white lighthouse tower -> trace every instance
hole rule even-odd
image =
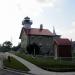
[[[32,20],[30,20],[30,19],[27,15],[27,18],[26,16],[22,22],[23,27],[27,29],[30,29],[32,24]]]

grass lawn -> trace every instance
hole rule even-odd
[[[7,61],[9,60],[4,60],[3,62],[4,66],[12,69],[16,69],[18,71],[25,71],[26,72],[30,70],[24,65],[15,59],[16,58],[11,57],[10,60],[11,58],[11,62]]]
[[[52,59],[54,58],[46,57],[38,57],[32,58],[34,57],[30,56],[24,54],[18,53],[19,54],[15,54],[25,59],[38,66],[46,70],[48,70],[52,71],[50,70],[55,71],[75,71],[75,63],[73,63],[68,61],[60,60],[62,61],[56,60]]]

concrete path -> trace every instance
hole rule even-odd
[[[0,69],[2,69],[2,60],[0,60]]]
[[[22,74],[15,72],[4,70],[5,69],[0,69],[0,75],[25,75],[23,74]]]
[[[0,69],[3,69],[3,65],[4,53],[0,52]]]
[[[63,73],[57,72],[52,72],[44,70],[29,62],[13,54],[7,53],[6,54],[11,56],[15,58],[26,66],[30,69],[30,72],[28,73],[32,73],[34,75],[75,75],[75,72],[61,72]]]

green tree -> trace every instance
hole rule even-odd
[[[3,49],[1,51],[5,52],[10,51],[12,47],[12,43],[9,41],[5,41],[3,44],[1,49]]]
[[[12,47],[12,43],[9,41],[5,41],[3,44],[4,47],[8,47],[11,48]]]

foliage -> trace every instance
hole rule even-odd
[[[25,71],[29,71],[29,69],[24,65],[12,57],[10,57],[11,61],[10,63],[8,59],[3,61],[5,67],[7,67],[18,70]]]
[[[5,41],[3,44],[3,46],[11,48],[12,47],[12,43],[9,41]]]
[[[20,42],[17,46],[13,46],[12,49],[13,51],[17,51],[20,50],[21,46],[21,44]]]
[[[3,46],[1,47],[0,48],[0,52],[5,52],[10,51],[10,48]]]
[[[13,46],[12,48],[12,43],[10,41],[6,41],[1,45],[0,46],[0,52],[7,52],[12,50],[13,51],[17,51],[21,48],[21,44],[20,42],[17,46]]]
[[[0,46],[0,52],[6,52],[11,50],[12,44],[10,41],[6,41],[1,45]]]

